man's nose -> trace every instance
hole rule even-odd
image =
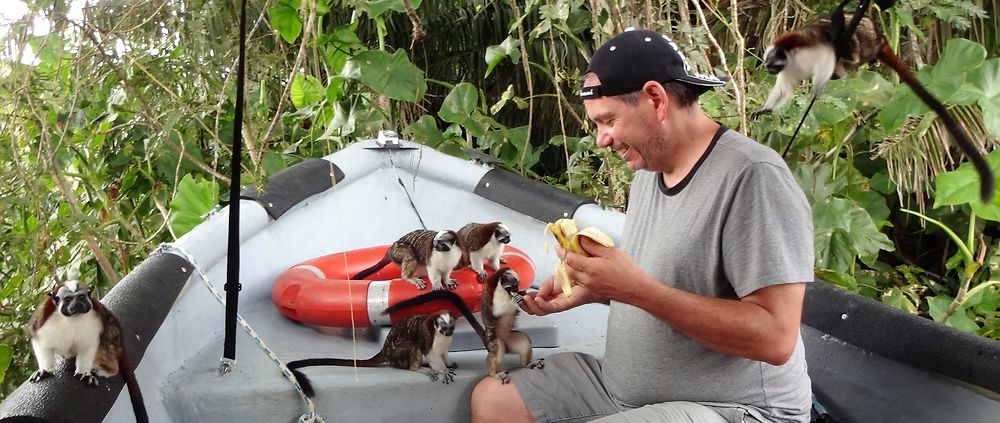
[[[601,148],[605,148],[611,146],[613,143],[613,139],[611,135],[605,130],[599,130],[597,137],[597,146]]]

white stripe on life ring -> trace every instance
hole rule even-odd
[[[325,273],[319,268],[315,266],[311,265],[302,265],[298,265],[293,268],[299,268],[310,271],[316,275],[320,279],[327,279]]]
[[[388,296],[389,294],[390,281],[372,280],[369,285],[368,289],[367,304],[369,320],[372,327],[387,326],[391,326],[392,322],[390,316],[386,314],[382,314],[389,306]]]

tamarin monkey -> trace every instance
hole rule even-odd
[[[462,258],[464,249],[456,232],[452,231],[415,230],[406,234],[393,243],[379,262],[351,277],[352,281],[362,279],[376,272],[385,266],[391,261],[400,266],[403,278],[412,283],[419,289],[423,289],[427,286],[421,277],[428,276],[434,290],[445,288],[452,289],[458,288],[457,282],[450,278],[450,274]]]
[[[450,312],[444,310],[426,315],[414,315],[404,318],[391,328],[381,350],[369,359],[356,361],[351,359],[323,358],[306,359],[289,362],[286,366],[296,377],[304,393],[311,398],[316,395],[309,379],[298,369],[304,367],[327,365],[339,366],[378,367],[387,364],[395,368],[419,371],[426,374],[435,382],[440,378],[445,385],[453,381],[455,365],[448,362],[447,356],[453,337],[455,318]],[[422,363],[425,356],[430,369],[421,371]],[[432,291],[450,293],[450,291]]]
[[[813,97],[820,95],[828,80],[840,78],[862,64],[878,60],[892,68],[920,99],[928,105],[940,118],[958,146],[970,160],[980,177],[980,196],[983,202],[990,202],[994,193],[994,180],[992,171],[976,146],[946,108],[920,83],[901,60],[896,56],[871,19],[862,16],[871,0],[862,0],[859,14],[844,14],[843,9],[848,0],[844,0],[830,16],[822,18],[799,30],[780,35],[765,52],[765,65],[769,73],[777,75],[776,83],[764,105],[750,115],[752,119],[780,108],[785,104],[798,84],[809,77],[813,78]],[[892,6],[894,2],[890,0],[876,0],[877,4],[884,9]],[[856,28],[851,37],[847,28]]]
[[[531,362],[532,350],[530,339],[523,333],[513,329],[519,309],[518,304],[523,301],[524,291],[519,290],[520,276],[513,270],[507,267],[502,267],[490,276],[484,284],[481,299],[483,328],[480,328],[474,317],[466,314],[467,318],[477,331],[487,350],[487,364],[489,375],[497,378],[503,383],[509,383],[508,373],[502,370],[504,357],[507,352],[518,353],[523,367],[540,368],[544,366],[543,361]],[[464,310],[464,304],[459,296],[452,292],[431,292],[395,304],[389,309],[396,311],[437,300],[448,300],[459,308]]]
[[[487,362],[489,375],[496,377],[504,384],[510,381],[507,371],[502,370],[505,353],[512,352],[519,355],[522,367],[543,367],[542,361],[532,362],[532,349],[531,342],[528,336],[521,332],[513,329],[516,322],[516,317],[519,312],[519,304],[523,301],[524,291],[519,290],[520,276],[512,269],[503,267],[490,276],[485,283],[483,290],[481,313],[486,333]]]
[[[507,226],[500,222],[485,223],[470,223],[464,226],[457,232],[466,252],[459,264],[458,269],[469,265],[477,275],[480,281],[484,281],[487,277],[484,267],[484,260],[488,260],[493,271],[497,270],[503,262],[500,257],[506,244],[510,244],[511,232]]]
[[[75,357],[75,377],[90,387],[97,388],[100,383],[96,376],[110,377],[120,373],[127,386],[137,422],[149,422],[140,390],[122,340],[122,328],[116,317],[91,295],[93,289],[74,279],[57,285],[37,307],[30,318],[26,330],[30,338],[39,369],[28,378],[32,382],[38,382],[53,375],[56,354],[66,359]]]

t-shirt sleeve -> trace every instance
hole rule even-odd
[[[811,208],[800,188],[786,167],[767,162],[757,162],[748,167],[738,179],[734,189],[730,211],[725,219],[722,236],[723,252],[722,262],[725,274],[739,297],[743,297],[763,287],[779,284],[814,281],[814,246]]]

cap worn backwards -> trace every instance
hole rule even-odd
[[[599,48],[594,54],[586,72],[596,74],[600,81],[599,85],[582,86],[579,94],[582,99],[589,99],[623,94],[639,90],[648,81],[666,82],[677,81],[696,86],[701,92],[726,84],[725,80],[713,75],[694,74],[690,73],[690,66],[683,54],[668,36],[649,30],[628,28],[622,33],[614,37]]]

